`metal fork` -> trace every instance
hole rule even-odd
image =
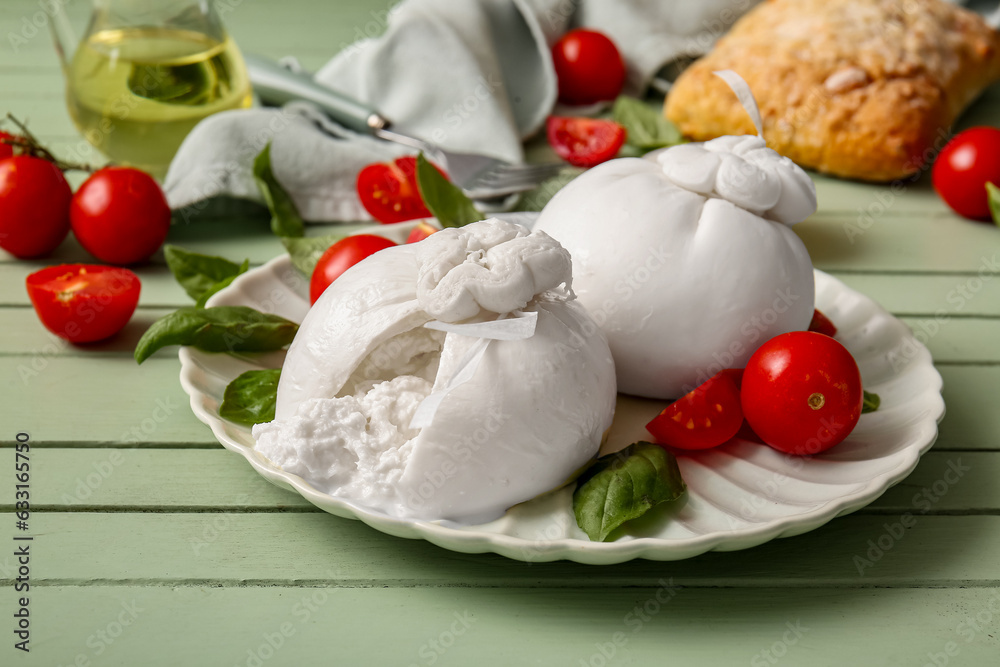
[[[253,88],[264,103],[282,104],[296,100],[306,100],[315,104],[337,122],[352,130],[411,147],[423,152],[446,171],[453,183],[463,190],[470,198],[478,200],[494,200],[531,189],[563,168],[563,163],[528,164],[518,165],[485,155],[448,151],[427,141],[401,133],[392,128],[391,123],[374,108],[316,83],[311,77],[291,71],[275,61],[253,55],[246,55],[246,61]]]

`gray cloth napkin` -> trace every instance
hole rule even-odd
[[[549,48],[568,28],[579,25],[600,29],[616,42],[627,64],[629,93],[643,94],[656,72],[673,59],[700,56],[755,0],[544,0],[405,0],[390,13],[386,34],[352,44],[315,74],[316,81],[375,106],[399,129],[453,150],[484,153],[515,162],[523,161],[522,142],[539,131],[556,102],[557,86]],[[362,166],[414,152],[404,147],[362,136],[335,124],[306,103],[292,103],[281,109],[253,109],[219,113],[200,122],[184,141],[170,167],[164,186],[169,202],[186,219],[225,198],[261,200],[251,173],[254,158],[270,140],[272,169],[306,220],[318,222],[371,219],[356,196],[355,179]]]

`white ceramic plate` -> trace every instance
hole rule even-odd
[[[571,508],[572,485],[514,507],[493,523],[471,526],[393,518],[317,491],[299,476],[282,471],[256,452],[249,429],[219,418],[218,409],[227,383],[246,370],[280,367],[284,352],[239,357],[181,348],[181,381],[196,415],[211,428],[223,446],[242,455],[266,480],[298,493],[314,505],[337,516],[358,519],[383,532],[404,538],[421,538],[448,549],[463,552],[493,552],[522,561],[570,560],[595,564],[613,564],[636,558],[678,561],[707,551],[747,549],[775,538],[801,534],[866,505],[910,473],[937,436],[937,424],[944,413],[940,379],[927,349],[916,340],[908,328],[870,299],[824,273],[816,271],[816,303],[839,327],[838,339],[848,347],[859,363],[866,389],[880,394],[883,406],[875,413],[864,415],[850,438],[825,454],[808,459],[786,456],[759,444],[735,440],[718,449],[677,458],[689,492],[678,502],[661,506],[631,526],[628,534],[606,543],[592,543],[576,525]],[[246,305],[300,322],[308,309],[307,282],[284,255],[243,275],[212,298],[209,305]],[[648,439],[643,425],[662,408],[662,403],[622,397],[606,451],[614,451],[636,440]]]

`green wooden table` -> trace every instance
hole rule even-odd
[[[1000,662],[1000,414],[1000,229],[959,220],[934,196],[926,179],[901,191],[816,177],[821,211],[798,227],[817,266],[873,297],[925,335],[943,378],[948,411],[937,442],[910,477],[865,509],[802,536],[735,553],[714,553],[675,563],[636,561],[608,568],[567,563],[526,564],[491,555],[466,555],[377,533],[363,524],[330,516],[260,479],[241,458],[224,450],[191,412],[179,383],[176,350],[163,351],[139,368],[130,357],[134,343],[151,321],[188,300],[159,260],[138,270],[144,286],[140,308],[126,331],[111,342],[83,350],[49,337],[37,321],[24,292],[24,277],[44,264],[88,259],[72,239],[43,263],[0,258],[0,446],[0,541],[1,665],[62,665],[557,665],[991,665]],[[243,48],[274,56],[296,53],[307,67],[319,66],[337,47],[383,27],[385,4],[377,1],[227,0],[224,19]],[[0,11],[0,108],[30,119],[32,128],[61,154],[86,152],[63,105],[61,77],[45,29],[29,30],[41,11],[33,0],[3,0]],[[282,251],[263,223],[177,228],[170,241],[189,248],[262,263]],[[14,441],[18,431],[31,436],[30,592],[16,593]],[[22,595],[30,597],[30,654],[16,651],[13,614]],[[994,89],[962,120],[965,124],[1000,123],[1000,90]],[[916,517],[915,525],[888,540],[884,537],[907,511]],[[28,36],[15,53],[10,33]],[[956,483],[948,472],[958,465],[965,471]]]

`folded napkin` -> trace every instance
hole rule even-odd
[[[616,41],[628,68],[628,93],[643,94],[654,76],[668,61],[700,55],[756,0],[703,0],[698,3],[670,0],[405,0],[391,12],[385,35],[355,43],[339,53],[315,75],[316,81],[373,105],[392,121],[396,128],[453,150],[484,153],[515,162],[523,161],[523,141],[539,131],[556,103],[557,85],[549,48],[570,26],[596,27]],[[220,113],[203,120],[186,138],[171,165],[164,185],[169,202],[184,220],[210,207],[217,216],[231,198],[261,201],[252,176],[252,160],[270,140],[272,170],[308,221],[321,222],[371,219],[356,196],[355,179],[362,166],[410,153],[411,149],[357,134],[334,123],[307,103],[294,103],[279,109],[252,109]]]

